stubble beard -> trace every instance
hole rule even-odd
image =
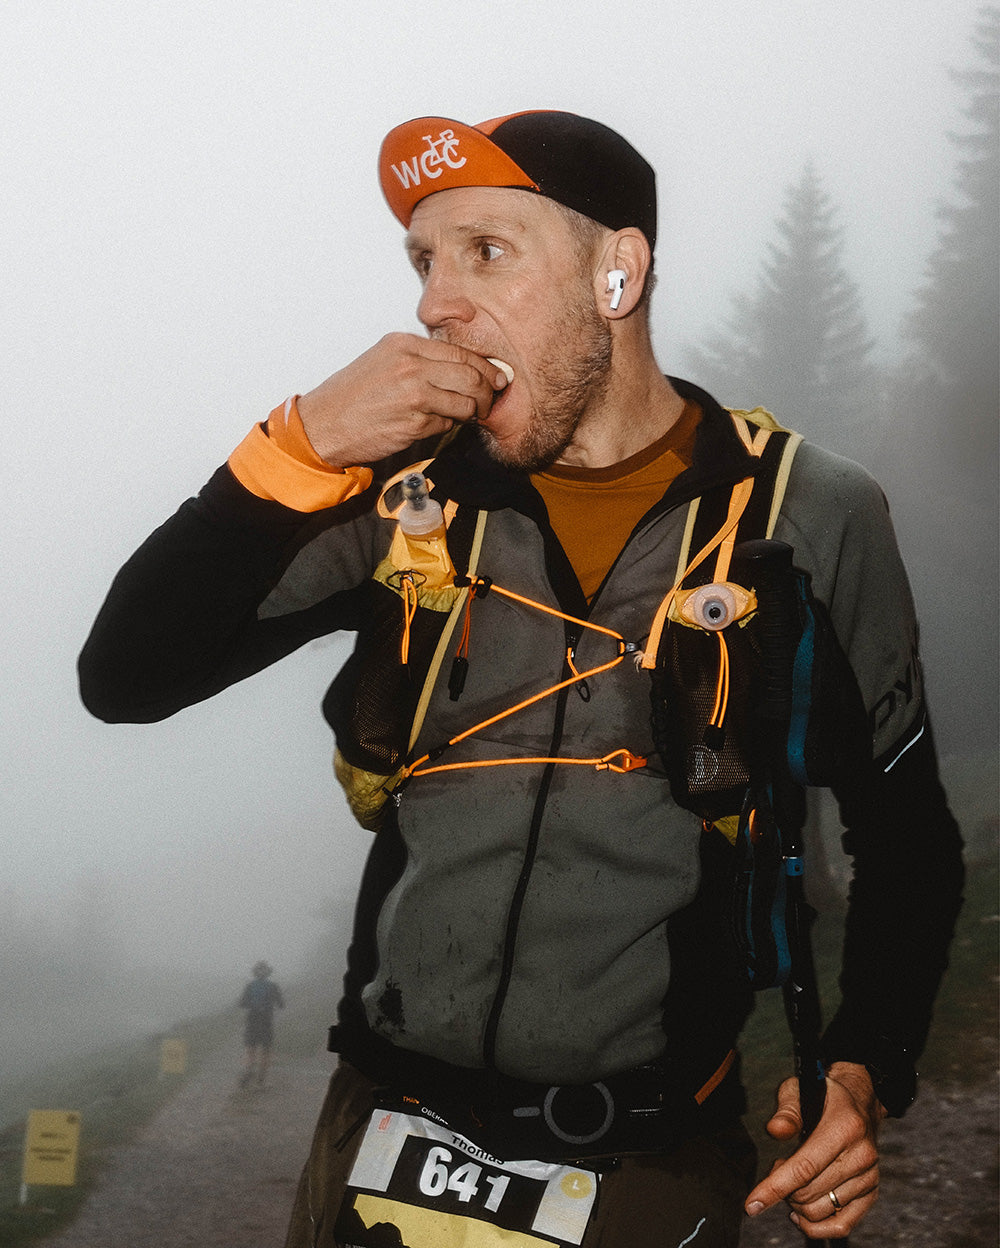
[[[612,336],[606,321],[589,302],[581,298],[549,333],[550,352],[544,371],[538,379],[538,394],[525,429],[517,438],[501,440],[492,433],[487,423],[478,426],[478,432],[490,457],[507,467],[530,473],[544,469],[556,461],[571,441],[588,409],[602,400],[609,386],[612,354]]]

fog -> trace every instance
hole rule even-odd
[[[679,371],[682,351],[725,314],[732,295],[752,282],[787,186],[812,158],[839,207],[848,264],[883,356],[897,349],[900,323],[933,247],[956,163],[946,132],[959,126],[962,97],[948,69],[967,65],[976,5],[955,0],[822,4],[804,0],[645,0],[612,8],[593,0],[544,7],[520,0],[486,11],[456,2],[378,5],[210,0],[137,5],[121,0],[9,0],[0,15],[2,133],[3,518],[7,596],[3,615],[0,936],[5,952],[0,1051],[41,1062],[75,1043],[74,1019],[86,1044],[105,1030],[159,1028],[182,1012],[233,1002],[253,962],[264,956],[284,983],[329,959],[338,976],[339,942],[369,835],[353,824],[335,787],[319,701],[349,642],[318,642],[264,674],[160,725],[107,727],[88,717],[76,694],[75,659],[114,573],[140,541],[206,479],[251,426],[291,393],[308,389],[391,329],[415,329],[415,284],[374,173],[379,141],[391,126],[430,112],[472,121],[532,107],[560,107],[597,117],[628,135],[658,169],[661,200],[654,338],[663,368]]]

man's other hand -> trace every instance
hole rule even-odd
[[[827,1074],[825,1103],[821,1120],[813,1132],[790,1157],[775,1164],[770,1174],[747,1196],[746,1213],[754,1217],[785,1199],[792,1211],[791,1218],[808,1239],[833,1239],[846,1237],[876,1201],[879,1178],[876,1136],[878,1123],[887,1115],[875,1096],[869,1074],[863,1066],[845,1062],[833,1064]],[[767,1124],[767,1132],[777,1140],[792,1140],[802,1132],[797,1081],[789,1078],[779,1087],[777,1109]]]

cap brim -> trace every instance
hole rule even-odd
[[[488,187],[521,188],[539,191],[537,183],[482,132],[461,122],[441,117],[425,117],[411,120],[393,129],[383,141],[379,159],[379,176],[385,198],[397,219],[408,229],[415,206],[430,194],[458,187]]]

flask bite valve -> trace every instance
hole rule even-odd
[[[444,525],[442,510],[440,504],[429,496],[425,477],[420,471],[413,471],[402,478],[401,485],[404,502],[398,513],[399,526],[403,533],[416,537],[429,536],[443,531]]]
[[[415,471],[406,475],[402,481],[402,492],[407,502],[416,510],[423,510],[426,506],[429,499],[425,478],[421,472]]]

